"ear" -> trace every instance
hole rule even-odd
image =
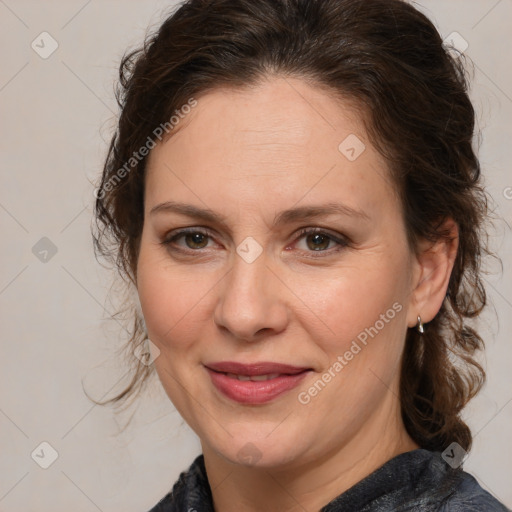
[[[412,290],[408,313],[407,326],[414,327],[417,323],[417,317],[420,316],[423,323],[431,321],[436,315],[441,307],[445,297],[458,248],[459,234],[458,226],[452,218],[446,218],[442,224],[439,231],[449,232],[449,237],[443,237],[434,243],[428,241],[424,239],[419,243],[418,254],[413,256]]]

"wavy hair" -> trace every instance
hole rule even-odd
[[[446,297],[438,313],[421,335],[414,329],[408,329],[401,367],[400,399],[403,421],[411,437],[423,448],[443,451],[453,440],[469,451],[473,436],[459,413],[482,386],[486,373],[475,358],[484,341],[468,322],[480,314],[486,303],[481,264],[488,251],[484,224],[488,216],[487,195],[481,183],[479,162],[474,150],[475,114],[468,93],[469,81],[464,56],[446,47],[430,19],[403,0],[188,0],[177,7],[156,30],[149,34],[141,47],[124,55],[120,67],[116,97],[121,110],[96,195],[94,245],[96,255],[109,260],[129,288],[136,284],[136,267],[144,217],[143,202],[146,158],[132,158],[154,132],[192,97],[197,98],[218,87],[248,87],[269,76],[295,76],[357,104],[371,141],[386,160],[402,207],[410,250],[416,251],[419,238],[435,241],[449,235],[439,230],[444,218],[452,217],[459,227],[459,245]],[[132,381],[119,393],[101,404],[121,402],[139,391],[154,369],[133,357]],[[132,306],[127,315],[129,339],[126,345],[129,353],[147,337],[140,309]]]

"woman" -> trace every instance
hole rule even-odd
[[[121,65],[119,99],[122,111],[97,194],[96,213],[100,231],[94,238],[99,254],[109,255],[109,237],[120,270],[136,290],[142,311],[135,315],[131,348],[140,355],[140,340],[146,340],[152,359],[141,358],[130,386],[112,402],[135,393],[154,368],[169,398],[200,439],[203,451],[153,511],[262,511],[507,510],[460,467],[473,439],[459,413],[482,385],[485,373],[472,356],[484,343],[467,321],[480,313],[487,301],[480,274],[486,206],[478,160],[471,146],[475,114],[467,94],[463,64],[448,53],[430,20],[401,0],[192,0],[183,4],[140,49],[125,57]]]

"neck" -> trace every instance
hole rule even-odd
[[[304,512],[304,510],[319,510],[328,503],[397,455],[419,448],[406,432],[399,413],[386,418],[379,418],[363,425],[351,439],[338,446],[325,449],[320,455],[299,457],[278,467],[248,467],[230,462],[203,443],[203,451],[206,469],[216,512],[254,512],[263,510],[271,512]]]

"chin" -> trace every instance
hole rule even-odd
[[[274,468],[285,467],[297,458],[301,458],[302,454],[292,436],[287,436],[283,438],[269,436],[265,437],[258,437],[257,433],[254,437],[245,436],[242,438],[229,438],[226,443],[221,446],[211,445],[216,453],[232,464],[249,468]]]

